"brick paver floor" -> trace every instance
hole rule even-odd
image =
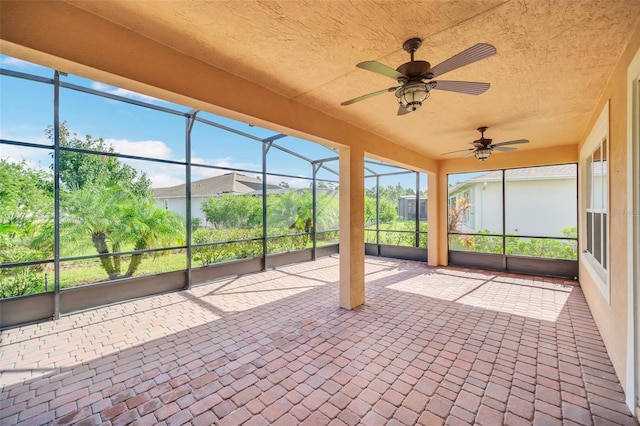
[[[423,263],[377,258],[366,258],[366,305],[350,311],[338,308],[338,258],[332,257],[203,285],[192,290],[160,295],[76,314],[54,321],[2,331],[0,424],[150,425],[155,424],[285,425],[480,424],[534,424],[547,425],[636,424],[625,405],[623,393],[579,286],[560,280],[455,268],[430,268]]]

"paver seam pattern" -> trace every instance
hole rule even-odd
[[[623,392],[579,286],[562,280],[456,268],[428,268],[424,263],[367,257],[366,305],[350,311],[338,308],[338,257],[329,257],[314,262],[286,266],[262,273],[218,281],[186,291],[160,295],[71,315],[59,320],[1,331],[0,424],[245,424],[559,424],[637,424],[625,406]]]

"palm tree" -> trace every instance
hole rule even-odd
[[[317,222],[316,226],[318,231],[333,230],[337,229],[339,226],[339,200],[337,196],[325,193],[317,197],[316,205],[317,215]]]
[[[129,205],[128,212],[124,221],[127,227],[127,236],[134,242],[134,250],[144,250],[156,247],[166,247],[172,245],[175,241],[179,244],[184,244],[185,236],[185,223],[183,218],[174,212],[158,208],[153,198],[148,198],[135,205]],[[142,261],[143,257],[143,253],[135,253],[132,257],[124,277],[129,277],[133,275]]]
[[[276,224],[285,224],[291,229],[295,229],[299,232],[310,233],[313,228],[313,200],[311,192],[305,191],[292,190],[283,194],[279,194],[270,199],[269,205],[268,214],[269,222]],[[316,204],[318,226],[322,229],[335,229],[338,225],[339,218],[338,211],[338,199],[328,194],[321,194],[317,197]]]
[[[301,222],[301,216],[298,212],[304,212],[308,208],[304,199],[304,194],[300,194],[297,190],[290,190],[284,193],[269,195],[267,203],[267,216],[269,226],[277,229],[281,229],[285,227],[292,229],[299,229]]]
[[[152,197],[139,198],[121,186],[106,186],[88,186],[65,193],[62,199],[63,222],[63,230],[67,240],[79,243],[89,237],[93,247],[100,255],[100,263],[110,279],[126,278],[132,276],[136,271],[143,259],[143,253],[133,254],[126,272],[122,273],[121,257],[120,252],[127,246],[132,246],[133,250],[141,250],[168,245],[176,241],[183,242],[185,230],[184,219],[175,213],[158,208]]]

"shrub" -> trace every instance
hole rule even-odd
[[[0,298],[7,298],[37,293],[44,290],[44,277],[42,265],[31,265],[0,269]],[[3,247],[0,256],[0,263],[15,263],[28,261],[37,258],[42,258],[43,254],[36,250],[15,246],[13,247]]]
[[[244,241],[241,240],[256,238],[260,238],[262,234],[262,229],[201,229],[195,231],[192,235],[192,240],[193,244],[222,243],[192,248],[192,254],[193,260],[204,265],[231,260],[258,257],[262,256],[262,240]]]

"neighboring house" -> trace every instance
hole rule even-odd
[[[201,208],[203,203],[211,197],[225,194],[244,195],[262,196],[263,186],[262,180],[234,172],[201,180],[192,182],[191,187],[191,212],[192,218],[198,218],[205,224],[206,218]],[[153,188],[153,195],[162,208],[173,211],[186,218],[186,184],[182,184],[171,187],[159,188]],[[267,189],[268,193],[275,192],[280,192],[284,189],[274,184],[267,184]]]
[[[568,226],[577,226],[577,168],[575,164],[511,169],[505,172],[505,227],[504,232],[508,234],[538,236],[563,236],[561,230]],[[487,229],[493,233],[502,233],[503,224],[502,213],[502,170],[497,170],[486,173],[457,184],[449,189],[448,201],[450,209],[455,208],[458,199],[467,198],[469,207],[461,221],[461,232],[476,232]]]
[[[415,208],[416,199],[415,195],[411,195],[407,196],[403,196],[399,197],[398,202],[398,214],[399,218],[406,220],[415,220],[416,206]],[[419,198],[419,220],[426,221],[427,219],[427,198]]]

